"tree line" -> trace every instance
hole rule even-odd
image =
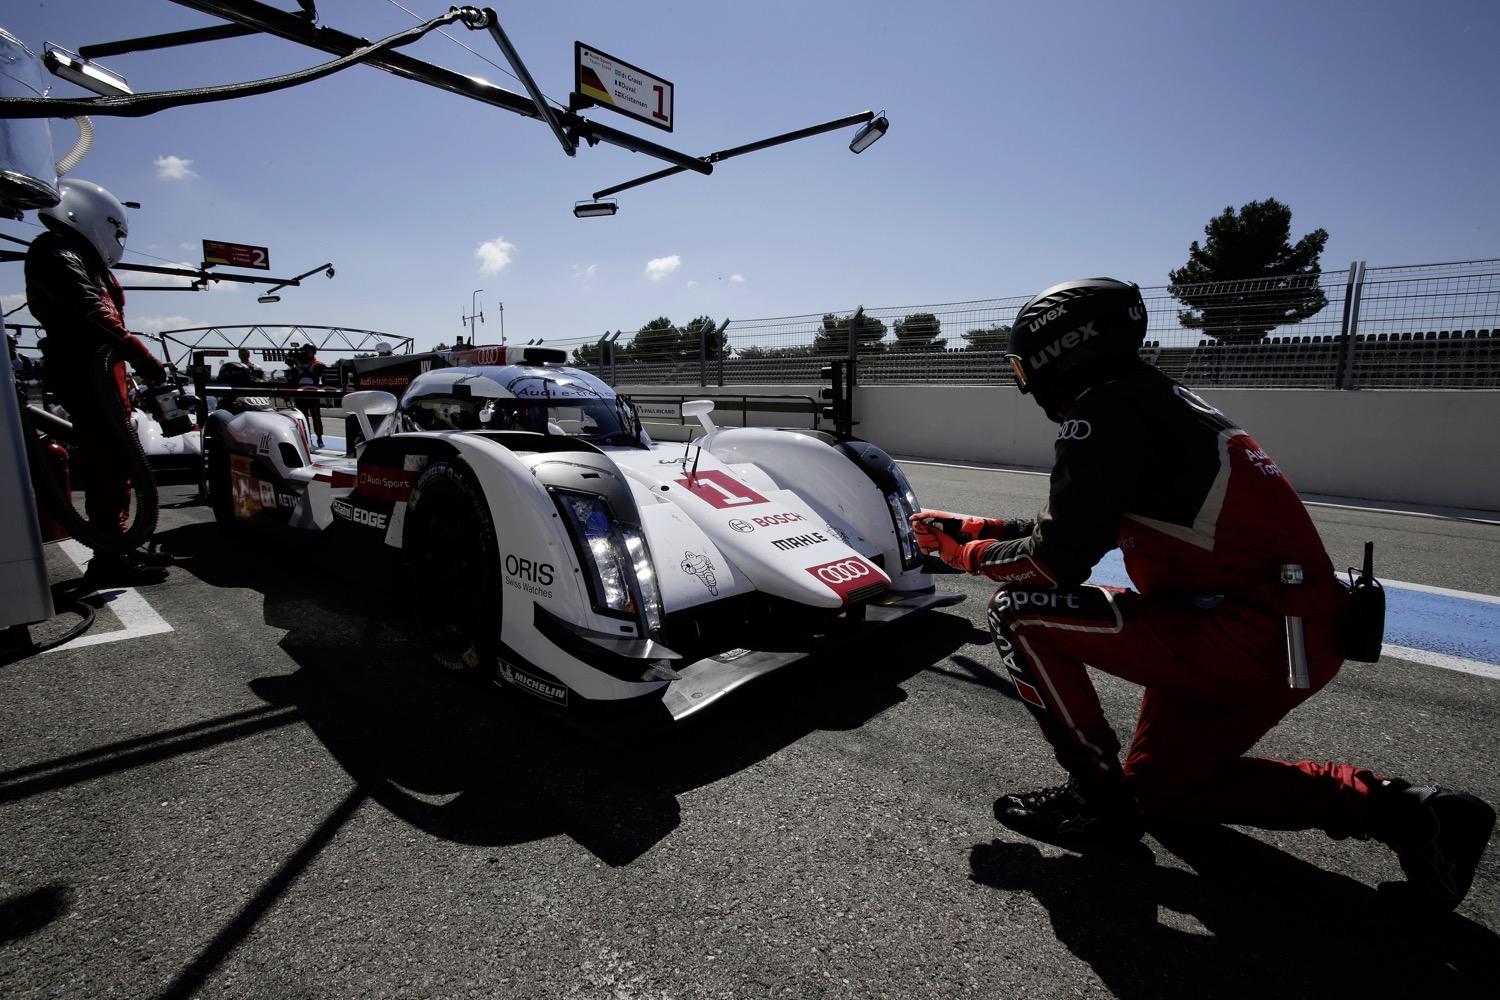
[[[1320,257],[1329,236],[1321,227],[1291,242],[1291,208],[1274,198],[1227,207],[1205,225],[1203,242],[1192,241],[1185,264],[1168,272],[1168,291],[1186,307],[1177,312],[1180,325],[1222,342],[1243,343],[1263,340],[1272,329],[1296,324],[1317,314],[1329,303],[1321,285]],[[847,355],[852,325],[859,355],[907,352],[931,352],[949,349],[939,318],[931,312],[914,312],[888,325],[878,317],[825,313],[811,343],[784,347],[754,345],[734,350],[725,356],[765,359]],[[704,356],[715,361],[727,347],[723,331],[706,314],[680,326],[662,315],[641,326],[627,342],[614,345],[615,364],[690,362],[700,357],[700,338],[705,339]],[[994,324],[962,332],[963,350],[1004,350],[1009,343],[1010,324]],[[600,350],[597,344],[574,349],[573,360],[577,364],[598,365]]]

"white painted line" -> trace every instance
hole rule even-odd
[[[966,464],[936,461],[896,458],[897,464],[904,464],[944,467],[976,471],[994,472],[1045,477],[1050,476],[1050,472],[1037,470],[1010,467]]]
[[[90,632],[65,644],[46,651],[52,653],[88,646],[125,640],[173,631],[173,627],[160,617],[133,588],[97,592],[97,596],[115,613],[125,627],[117,630],[99,633]]]
[[[60,646],[44,652],[49,653],[174,631],[172,627],[132,587],[95,592],[120,620],[124,628],[106,632],[91,632]],[[59,547],[80,570],[84,569],[93,551],[72,538],[59,542]]]
[[[1381,584],[1386,587],[1413,591],[1500,605],[1500,596],[1451,589],[1396,580],[1380,579]]]
[[[86,570],[87,563],[92,553],[90,549],[75,540],[70,538],[59,542],[59,547],[80,570]]]
[[[1317,501],[1304,498],[1304,505],[1356,511],[1445,520],[1454,520],[1467,522],[1500,525],[1500,520],[1469,516],[1465,514],[1456,513],[1448,514],[1389,507],[1374,507],[1328,501]]]
[[[1494,680],[1500,680],[1500,666],[1478,661],[1470,660],[1424,650],[1385,644],[1382,649],[1382,655],[1459,672],[1471,674]]]
[[[1500,525],[1500,519],[1471,516],[1463,512],[1445,513],[1389,507],[1375,507],[1324,500],[1314,500],[1303,497],[1304,505],[1338,509],[1445,520],[1454,520],[1476,523]],[[1036,476],[1050,476],[1049,471],[998,465],[968,464],[896,457],[898,464],[934,466],[968,470]]]

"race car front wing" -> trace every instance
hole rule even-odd
[[[786,651],[729,650],[685,664],[674,662],[671,667],[677,676],[666,688],[662,703],[674,721],[686,718],[754,679],[836,647],[840,642],[828,641],[806,650]],[[893,622],[915,612],[956,604],[964,599],[964,594],[930,591],[912,595],[889,595],[863,605],[866,626]],[[845,642],[868,633],[867,627],[845,632]]]

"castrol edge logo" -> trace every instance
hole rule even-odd
[[[876,584],[886,584],[887,580],[882,572],[861,558],[852,556],[806,568],[808,572],[847,602],[850,594]]]

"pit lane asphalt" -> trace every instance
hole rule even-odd
[[[987,584],[951,575],[939,583],[969,595],[965,604],[898,625],[834,657],[769,678],[667,739],[595,743],[538,715],[520,696],[481,691],[427,668],[387,577],[341,573],[314,542],[260,531],[225,540],[198,505],[163,510],[161,538],[182,560],[167,582],[139,591],[174,631],[30,657],[0,668],[0,997],[527,997],[548,998],[893,997],[1492,995],[1500,967],[1500,849],[1492,842],[1470,897],[1454,917],[1419,920],[1375,886],[1400,874],[1385,848],[1310,832],[1157,829],[1137,849],[1079,856],[997,828],[989,806],[999,792],[1053,782],[1059,775],[1022,706],[1006,694],[982,623]],[[1262,741],[1261,753],[1358,761],[1378,770],[1451,785],[1500,803],[1496,681],[1391,659],[1354,665]],[[1378,540],[1381,575],[1436,586],[1500,594],[1500,525],[1321,507],[1312,512],[1338,562],[1354,560],[1365,537]],[[906,466],[925,505],[1029,517],[1045,491],[1044,477],[915,464]],[[1106,710],[1127,731],[1138,695],[1130,685],[1096,674]],[[57,546],[48,546],[55,583],[79,575]],[[91,635],[122,627],[106,610]]]

